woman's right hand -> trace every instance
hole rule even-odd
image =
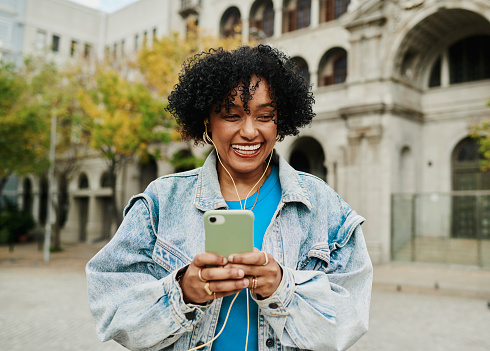
[[[183,292],[184,302],[189,303],[202,304],[214,299],[234,294],[249,286],[249,279],[244,277],[244,270],[225,266],[228,262],[226,258],[214,253],[204,252],[196,255],[189,266],[187,270],[180,280],[180,285]],[[217,266],[212,268],[206,268],[210,265]]]

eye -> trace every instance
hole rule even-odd
[[[236,114],[230,114],[222,116],[222,118],[228,121],[235,121],[240,119],[240,116]]]
[[[260,116],[256,118],[260,121],[267,122],[273,120],[274,116],[275,115],[262,115],[264,116]]]

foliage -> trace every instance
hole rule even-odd
[[[118,169],[134,156],[138,156],[143,161],[151,156],[157,160],[161,157],[159,148],[151,145],[161,142],[165,143],[170,141],[170,132],[173,122],[165,111],[165,105],[161,99],[155,98],[147,87],[140,82],[131,82],[126,79],[117,71],[109,67],[101,66],[97,69],[91,82],[79,92],[79,101],[85,116],[85,130],[89,133],[90,146],[104,157],[108,164],[112,194],[113,215],[119,224],[122,219],[115,198],[115,184]]]
[[[480,123],[472,127],[471,136],[480,144],[479,151],[483,157],[480,161],[481,169],[483,171],[490,171],[490,120],[485,120]]]
[[[242,44],[240,35],[224,39],[211,35],[194,25],[190,25],[188,29],[187,38],[182,38],[181,34],[175,33],[160,39],[155,39],[151,47],[145,45],[139,53],[137,60],[137,65],[144,76],[147,83],[153,89],[161,96],[166,98],[169,94],[178,80],[179,73],[183,62],[190,56],[214,48],[234,49]]]
[[[18,241],[20,235],[25,234],[35,227],[35,222],[31,214],[27,212],[21,211],[18,209],[17,205],[9,201],[7,201],[5,206],[0,214],[0,244],[12,243]]]
[[[48,164],[47,155],[48,140],[45,132],[48,127],[49,116],[38,97],[39,90],[37,77],[30,69],[18,73],[13,65],[1,63],[0,68],[0,165],[0,193],[8,177],[13,173],[20,175],[31,173],[38,174],[47,168]]]
[[[204,164],[206,158],[200,158],[193,155],[190,150],[183,149],[185,150],[180,150],[174,153],[169,161],[172,165],[177,171],[181,171],[190,170],[195,168],[200,167]]]

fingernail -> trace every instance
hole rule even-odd
[[[230,255],[228,258],[228,260],[229,262],[233,262],[233,257],[234,259],[233,255]]]
[[[243,277],[244,275],[244,271],[240,269],[238,271],[238,277]]]
[[[222,262],[223,265],[227,264],[227,259],[223,257]]]

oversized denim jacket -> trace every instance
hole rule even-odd
[[[206,342],[214,336],[222,298],[203,306],[184,303],[181,289],[176,279],[176,272],[190,262],[197,253],[204,251],[203,213],[208,210],[228,208],[221,194],[216,171],[216,155],[212,153],[201,168],[160,178],[151,183],[144,193],[133,197],[126,208],[123,222],[114,237],[86,266],[89,304],[96,323],[96,328],[99,338],[104,341],[113,339],[131,350],[169,350],[184,351]],[[259,307],[258,334],[259,350],[345,350],[367,332],[372,279],[372,267],[360,226],[364,219],[353,211],[327,184],[312,175],[296,171],[280,156],[275,155],[275,162],[279,164],[279,176],[282,189],[282,198],[264,237],[262,250],[272,254],[283,270],[282,280],[274,295],[261,300],[253,296]],[[209,344],[202,350],[210,350]]]

